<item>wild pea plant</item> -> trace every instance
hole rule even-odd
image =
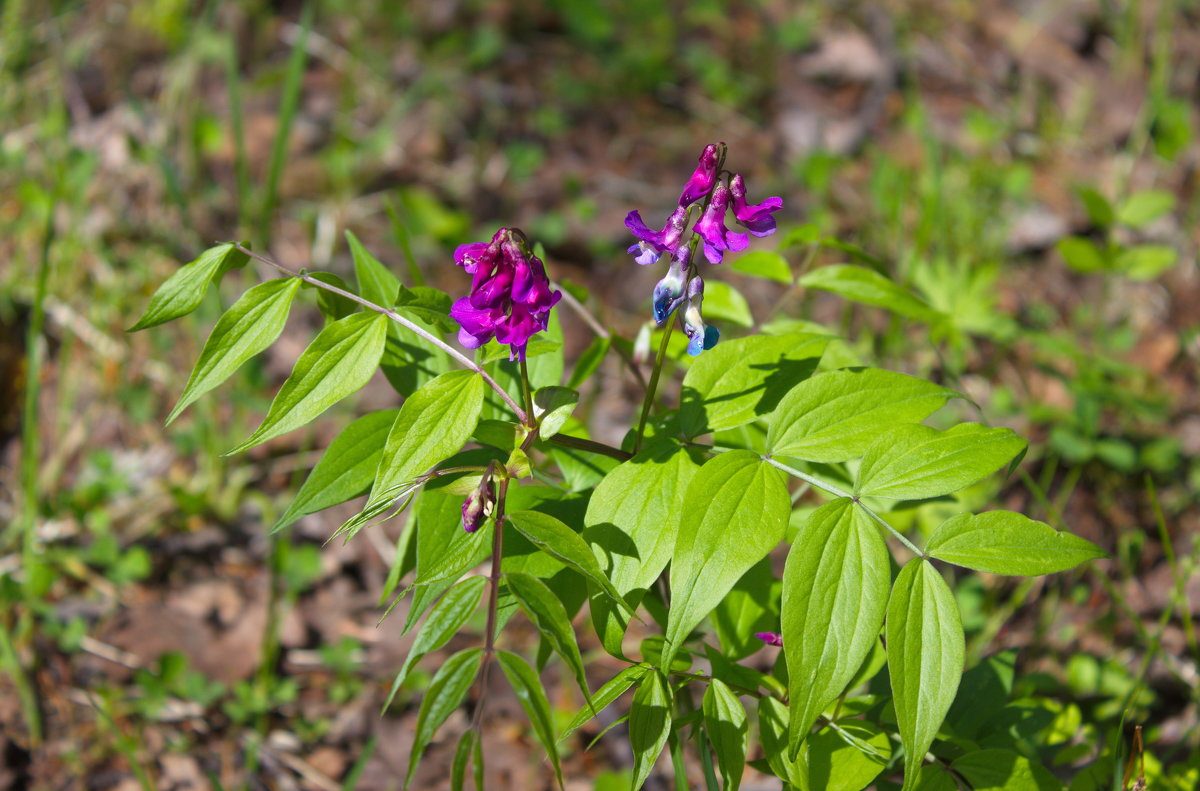
[[[441,724],[475,690],[472,721],[453,758],[453,786],[461,789],[470,765],[479,786],[484,769],[480,735],[487,675],[498,666],[523,707],[562,784],[558,745],[632,688],[627,724],[634,761],[632,788],[641,788],[667,745],[679,777],[686,743],[694,744],[709,788],[738,789],[746,761],[794,789],[896,788],[950,789],[1008,776],[1029,780],[1024,789],[1062,786],[1003,724],[987,726],[1012,687],[1012,668],[992,659],[970,670],[956,706],[964,665],[964,635],[946,564],[994,574],[1037,575],[1063,571],[1102,554],[1090,543],[1014,512],[957,513],[919,548],[888,520],[896,505],[942,499],[1019,462],[1027,443],[1009,429],[966,423],[939,430],[922,423],[959,393],[894,371],[821,363],[831,335],[790,329],[726,340],[702,316],[705,276],[731,252],[775,231],[780,197],[749,204],[744,178],[725,169],[726,146],[709,144],[661,231],[628,214],[636,264],[667,267],[651,295],[653,320],[663,329],[637,422],[618,448],[590,440],[574,414],[582,388],[614,347],[641,381],[642,373],[623,347],[589,315],[598,336],[565,379],[557,305],[583,306],[554,285],[524,233],[503,227],[487,242],[461,245],[454,260],[473,280],[457,301],[431,287],[404,285],[348,234],[357,283],[354,289],[331,273],[291,271],[235,243],[217,245],[167,279],[134,329],[153,327],[196,309],[209,283],[253,257],[284,274],[251,288],[218,320],[168,422],[278,338],[297,293],[313,294],[327,322],[298,360],[256,431],[230,452],[244,451],[302,426],[363,386],[379,367],[404,400],[401,406],[356,419],[331,444],[275,527],[366,494],[365,506],[334,533],[346,537],[405,508],[413,510],[388,581],[388,596],[412,596],[406,631],[425,615],[387,703],[423,657],[445,646],[482,603],[487,608],[483,644],[459,651],[439,666],[421,702],[406,785]],[[564,731],[557,733],[538,670],[556,653],[586,702]],[[586,601],[596,642],[628,666],[593,691],[572,623]],[[534,661],[504,648],[503,629],[520,610],[543,638]],[[743,660],[767,645],[783,647],[769,673]],[[789,544],[781,580],[775,577],[768,555]],[[671,340],[677,323],[686,337],[686,352]],[[672,384],[678,368],[686,369],[677,397]],[[454,330],[469,356],[444,338]],[[490,558],[487,575],[470,573]]]

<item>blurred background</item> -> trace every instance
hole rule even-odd
[[[1200,487],[1200,276],[1196,264],[1200,9],[1186,0],[792,2],[785,0],[505,0],[248,2],[7,0],[0,5],[0,688],[0,789],[396,788],[407,764],[417,705],[438,656],[409,677],[386,716],[377,713],[413,636],[400,636],[405,604],[378,626],[399,527],[390,523],[346,543],[322,544],[351,508],[307,517],[280,540],[266,534],[327,442],[354,416],[398,403],[383,377],[309,427],[237,457],[220,456],[251,431],[321,319],[311,300],[295,310],[281,341],[166,430],[162,426],[215,319],[245,287],[273,274],[253,266],[228,276],[195,314],[147,333],[125,334],[166,276],[219,240],[242,239],[286,265],[351,275],[346,229],[410,285],[423,281],[459,296],[469,282],[451,260],[454,247],[516,224],[544,246],[551,277],[589,290],[588,307],[628,340],[646,321],[655,273],[632,264],[623,217],[632,209],[661,224],[705,143],[725,141],[755,200],[782,195],[781,231],[756,249],[777,249],[794,269],[850,262],[882,270],[934,311],[910,316],[738,272],[736,262],[710,276],[733,286],[710,310],[725,337],[788,318],[818,322],[844,336],[839,355],[941,381],[972,396],[985,418],[1032,438],[1021,475],[975,494],[1085,536],[1112,554],[1082,571],[1030,580],[962,574],[956,583],[972,661],[1013,648],[1019,670],[1013,728],[1077,791],[1112,787],[1102,762],[1142,724],[1149,787],[1189,791],[1200,785],[1200,653],[1190,613],[1200,602],[1197,492]],[[551,789],[554,777],[510,693],[498,687],[487,708],[488,788]],[[636,384],[610,356],[582,410],[594,437],[619,440],[640,397]],[[586,738],[565,747],[568,789],[624,789],[631,759],[618,729],[585,754]],[[425,756],[416,787],[447,788],[454,738],[445,737]],[[570,361],[592,338],[575,314],[560,310]],[[551,685],[555,715],[568,720],[580,702],[565,685]],[[920,535],[940,516],[917,508],[907,523]],[[597,683],[615,672],[589,643]],[[742,788],[778,788],[750,771]],[[447,645],[446,655],[477,639],[469,632]],[[451,737],[467,726],[461,712],[446,725]],[[1098,764],[1093,786],[1078,767]]]

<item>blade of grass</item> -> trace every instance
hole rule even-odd
[[[243,109],[241,91],[241,77],[239,68],[236,36],[232,31],[228,36],[226,50],[226,69],[227,87],[234,152],[234,165],[237,190],[239,236],[243,236],[252,204],[252,196],[246,154]]]
[[[259,222],[254,226],[258,235],[265,235],[278,197],[278,188],[291,131],[298,109],[302,80],[308,57],[307,46],[309,33],[312,27],[316,2],[307,2],[302,9],[299,25],[300,32],[288,62],[281,97],[279,112],[279,124],[270,155],[265,190],[259,214]],[[255,239],[261,247],[265,239]]]

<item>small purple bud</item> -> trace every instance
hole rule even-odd
[[[674,253],[678,248],[687,220],[687,208],[681,205],[672,213],[661,231],[656,231],[646,225],[637,210],[629,212],[625,220],[625,224],[632,234],[643,243],[629,248],[630,253],[641,251],[636,260],[643,265],[655,262],[647,254],[648,247],[658,252]]]
[[[665,323],[671,314],[683,300],[686,278],[686,270],[690,255],[690,247],[682,246],[673,257],[666,275],[655,286],[652,297],[653,314],[655,322],[660,326]]]
[[[716,177],[718,163],[717,144],[709,144],[704,149],[698,160],[698,165],[686,185],[679,199],[679,206],[684,207],[690,205],[708,194],[712,187]]]
[[[730,187],[733,198],[734,212],[735,218],[752,234],[759,237],[768,236],[776,230],[776,220],[772,213],[781,210],[783,203],[780,197],[770,197],[761,203],[754,205],[748,205],[746,199],[746,192],[743,177],[739,173],[732,178]]]
[[[461,508],[463,529],[469,533],[475,532],[483,525],[494,509],[495,501],[495,488],[488,469],[489,473],[485,474],[479,485],[464,501]]]
[[[767,645],[782,647],[783,641],[781,634],[770,632],[760,632],[753,635],[762,641]]]
[[[694,230],[703,239],[705,256],[711,264],[721,263],[725,251],[739,251],[745,249],[750,242],[747,234],[731,231],[724,225],[724,218],[730,201],[730,189],[722,182],[715,189],[709,204],[701,218],[695,225]]]

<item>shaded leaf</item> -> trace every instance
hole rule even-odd
[[[875,270],[855,265],[843,264],[822,267],[812,271],[802,277],[799,282],[803,287],[833,292],[857,302],[883,308],[900,315],[924,321],[932,321],[943,315],[914,295]]]
[[[640,791],[665,745],[671,729],[671,693],[665,677],[658,669],[651,669],[639,682],[634,696],[628,721],[629,737],[635,760],[632,791]]]
[[[510,572],[503,575],[510,589],[531,621],[567,665],[585,698],[590,699],[583,662],[571,623],[563,604],[541,580],[524,573]]]
[[[706,733],[713,746],[725,791],[735,791],[739,788],[745,764],[747,735],[748,729],[746,712],[739,699],[725,683],[714,678],[706,690],[702,703]]]
[[[552,762],[559,787],[563,786],[562,775],[553,730],[550,707],[540,680],[534,670],[519,656],[510,652],[498,650],[496,657],[517,698],[533,726],[535,735],[546,750]]]
[[[419,709],[408,769],[403,786],[407,790],[415,775],[421,757],[438,729],[465,698],[478,672],[482,655],[482,648],[471,648],[456,653],[443,664],[434,676],[423,698]]]
[[[625,668],[604,684],[592,695],[590,704],[585,704],[576,714],[564,729],[558,740],[564,740],[580,727],[595,717],[601,711],[613,702],[636,683],[651,669],[648,665],[639,663]]]

